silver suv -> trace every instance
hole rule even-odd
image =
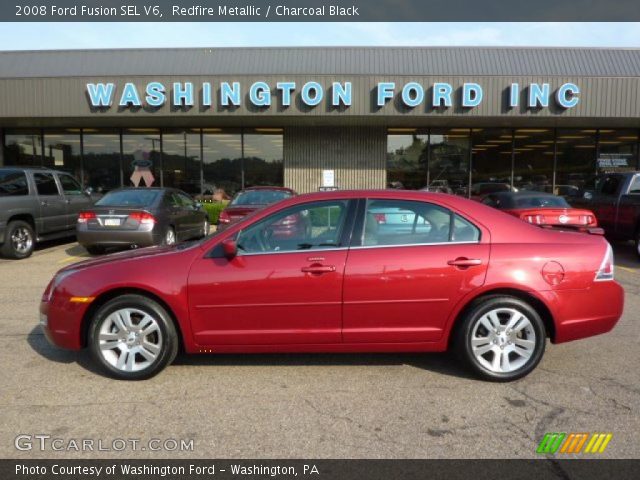
[[[84,191],[78,181],[68,173],[40,167],[2,167],[0,171],[0,254],[6,258],[21,259],[30,256],[37,241],[74,236],[78,213],[93,204],[89,191]]]

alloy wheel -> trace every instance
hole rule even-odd
[[[168,245],[172,245],[176,243],[176,236],[175,232],[173,228],[169,228],[165,236],[165,244]]]
[[[13,232],[11,236],[11,240],[12,246],[15,252],[19,254],[25,254],[30,251],[33,245],[33,239],[30,232],[24,227],[17,227]]]
[[[157,360],[162,350],[163,339],[161,330],[158,321],[148,313],[136,308],[124,308],[115,311],[105,318],[100,327],[98,337],[100,352],[105,361],[118,370],[125,372],[137,372],[148,368]]]
[[[512,308],[496,308],[479,317],[473,326],[470,339],[472,352],[477,362],[483,367],[493,373],[509,373],[521,369],[530,361],[534,354],[536,347],[536,333],[530,320],[524,313]]]

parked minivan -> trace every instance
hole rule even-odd
[[[91,206],[93,202],[89,191],[83,190],[79,182],[68,173],[41,167],[2,167],[0,171],[0,254],[5,257],[16,259],[28,258],[32,253],[36,242],[48,239],[68,237],[74,235],[79,212]]]

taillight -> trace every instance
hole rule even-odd
[[[581,215],[579,220],[580,224],[585,225],[592,226],[596,226],[597,222],[595,221],[595,217],[591,215]]]
[[[529,223],[534,224],[540,225],[544,224],[546,220],[544,215],[523,215],[521,218]]]
[[[130,220],[137,221],[141,224],[156,224],[156,218],[151,214],[147,212],[132,212],[128,217]]]
[[[596,271],[595,281],[609,281],[614,279],[614,258],[612,249],[611,245],[607,243],[607,247],[605,255],[597,272]]]
[[[378,224],[386,224],[386,217],[384,213],[376,213],[373,215],[375,220]]]
[[[231,222],[231,218],[230,217],[226,211],[222,211],[219,216],[219,220],[218,218],[219,223],[229,223]]]
[[[96,218],[96,214],[93,212],[80,212],[77,221],[79,223],[87,223],[88,221]]]

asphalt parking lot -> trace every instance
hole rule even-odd
[[[539,368],[527,378],[511,384],[492,384],[472,379],[447,354],[205,356],[180,357],[160,375],[143,383],[114,381],[95,373],[87,353],[68,352],[49,346],[38,325],[37,307],[44,287],[57,269],[88,256],[78,244],[57,242],[38,249],[31,258],[21,261],[0,260],[0,410],[0,457],[7,458],[280,458],[534,458],[538,442],[546,432],[610,432],[614,435],[602,458],[637,458],[640,441],[640,266],[630,245],[615,245],[618,281],[626,288],[625,316],[611,333],[600,337],[549,347]],[[193,451],[44,451],[17,451],[13,441],[19,434],[36,435],[43,434],[66,440],[101,439],[110,447],[114,439],[193,439]]]

